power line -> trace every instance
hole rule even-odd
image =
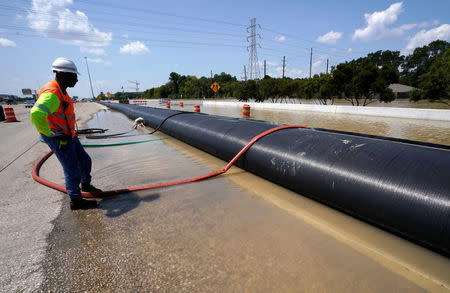
[[[281,35],[290,37],[294,39],[302,40],[302,41],[314,44],[317,47],[325,47],[328,51],[330,48],[331,47],[335,47],[335,46],[323,44],[324,45],[320,45],[315,41],[310,40],[302,38],[301,37],[290,34],[285,33],[273,30],[263,26],[261,29],[267,31],[275,33]],[[363,51],[358,52],[356,51],[351,53],[357,53],[364,54],[367,52],[361,52]],[[341,50],[343,52],[347,52],[347,49],[338,49]]]
[[[167,30],[186,31],[186,32],[212,35],[216,32],[209,31],[205,31],[193,30],[175,27],[154,26],[152,27]],[[121,25],[120,30],[129,31],[134,31],[132,30],[123,28],[123,25],[128,26],[139,28],[139,32],[142,33],[142,26],[147,24],[132,22],[119,22],[115,21],[112,25]],[[351,54],[356,54],[359,53],[355,51],[351,53],[347,52],[342,52],[336,51],[338,52],[322,51],[316,49],[316,51],[326,53],[324,54],[335,56],[343,55],[347,56]],[[294,45],[290,45],[284,42],[281,44],[270,39],[267,40],[277,45],[286,46],[286,45],[294,48]],[[234,34],[230,34],[222,31],[221,34],[224,35],[228,35],[234,37],[242,37],[242,35]],[[265,30],[274,32],[290,36],[291,35],[279,32],[270,29],[264,28]],[[104,22],[110,24],[112,23],[108,20],[97,18],[99,21]],[[32,9],[27,10],[36,13],[38,13],[50,15],[51,14],[39,12]],[[278,50],[288,54],[290,50],[283,49],[285,50]],[[18,8],[12,7],[15,9],[22,11],[22,8]],[[165,13],[161,13],[159,14],[165,15]],[[92,17],[89,19],[97,19]],[[85,3],[91,3],[90,1]],[[96,5],[102,5],[97,3]],[[219,21],[218,23],[224,23]],[[299,46],[295,46],[296,49]],[[110,14],[113,15],[118,15],[116,14]],[[136,10],[135,8],[131,10]],[[186,18],[191,18],[190,16]],[[212,36],[208,38],[213,38]],[[307,40],[309,42],[313,42],[308,40]],[[2,6],[5,7],[5,5]]]
[[[59,36],[53,36],[54,39],[61,39],[69,41],[99,41],[97,37],[91,34],[87,33],[77,33],[77,37],[84,37],[79,39],[74,39],[73,35],[67,35],[67,33],[62,32],[58,30],[46,30],[45,33],[53,33]],[[209,46],[220,46],[231,47],[242,48],[242,45],[227,44],[219,43],[192,42],[188,41],[173,40],[151,39],[143,38],[139,38],[139,40],[152,42],[171,43],[177,43],[175,44],[181,43],[194,45]],[[26,27],[20,27],[6,25],[2,27],[9,28],[19,30],[27,32],[35,32],[34,30]],[[120,39],[130,41],[130,38],[116,37],[116,39]],[[52,37],[51,35],[47,37]]]
[[[241,27],[247,27],[243,24],[239,24],[221,20],[197,17],[180,15],[166,12],[149,9],[140,7],[141,8],[136,8],[128,6],[119,5],[108,2],[98,2],[90,0],[78,0],[77,3],[82,3],[87,5],[91,5],[110,8],[116,8],[122,11],[131,11],[150,14],[158,15],[168,17],[187,19],[204,22],[223,24],[232,26]],[[29,1],[15,0],[20,1],[27,3]],[[127,15],[128,17],[131,15]]]
[[[128,31],[133,31],[133,30],[126,29],[122,26],[127,26],[137,28],[140,30],[138,31],[134,30],[134,32],[143,33],[142,27],[147,27],[151,25],[150,29],[171,30],[179,32],[179,31],[192,33],[205,34],[209,36],[214,36],[218,32],[214,31],[196,30],[183,28],[184,27],[164,26],[147,23],[137,22],[125,22],[116,20],[112,23],[109,19],[105,19],[96,17],[90,17],[89,20],[96,20],[97,22],[109,24],[106,26],[102,26],[103,29],[116,29],[115,27],[111,27],[111,25],[119,25],[121,30]],[[48,17],[54,17],[53,13],[42,12],[31,9],[26,9],[4,5],[0,5],[0,7],[11,10],[15,10],[20,12],[25,11],[35,14]],[[240,34],[227,33],[221,29],[221,35],[225,35],[233,37],[244,38],[246,35]],[[72,20],[69,18],[59,17],[66,20]],[[2,15],[8,16],[7,14]]]

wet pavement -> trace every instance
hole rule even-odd
[[[61,292],[301,292],[362,292],[447,292],[450,287],[450,263],[449,259],[331,209],[234,167],[227,174],[206,181],[120,195],[98,200],[99,209],[73,212],[68,208],[66,196],[33,182],[26,182],[26,188],[49,191],[44,198],[62,203],[56,218],[50,220],[53,226],[45,241],[45,252],[37,268],[42,274],[42,281],[26,287],[24,291]],[[93,183],[104,190],[153,184],[190,178],[220,169],[227,163],[169,137],[165,140],[115,147],[86,148],[93,160]],[[89,127],[109,128],[113,132],[127,131],[133,122],[118,112],[101,111],[88,123]],[[59,183],[64,183],[63,175],[56,159],[53,155],[41,168],[41,176]],[[130,134],[136,135],[96,142],[103,143],[168,137],[161,132],[148,137],[149,129],[142,128]],[[35,151],[27,160],[29,165],[40,157]],[[6,186],[5,177],[0,173],[1,182]],[[28,259],[25,255],[15,255],[20,259]],[[31,205],[26,211],[34,211]],[[16,233],[22,234],[17,226]]]

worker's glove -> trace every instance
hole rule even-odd
[[[59,141],[58,149],[61,151],[65,151],[67,149],[68,143],[70,138],[68,136],[64,136],[60,138]]]

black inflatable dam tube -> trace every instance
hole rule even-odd
[[[258,140],[238,161],[237,165],[246,170],[303,195],[314,199],[428,247],[448,256],[450,255],[450,150],[444,146],[407,143],[401,140],[395,141],[372,136],[369,137],[319,129],[285,129],[271,134]],[[169,118],[159,129],[169,135],[227,161],[231,160],[253,137],[278,125],[262,121],[233,118],[189,112]],[[103,103],[108,107],[122,112],[132,119],[143,117],[147,125],[156,128],[166,117],[181,112],[170,110],[112,103]]]

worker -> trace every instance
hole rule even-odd
[[[70,206],[71,210],[96,208],[97,204],[96,201],[82,199],[81,191],[88,192],[100,192],[101,190],[91,185],[91,174],[90,176],[92,162],[90,156],[86,153],[77,136],[75,130],[75,115],[73,103],[66,91],[68,87],[74,87],[78,80],[77,75],[79,74],[76,66],[73,61],[66,58],[57,58],[52,65],[52,70],[56,74],[55,79],[49,82],[40,89],[38,99],[31,110],[31,121],[39,133],[42,139],[50,148],[54,152],[62,166],[64,174],[66,189],[70,199]]]

